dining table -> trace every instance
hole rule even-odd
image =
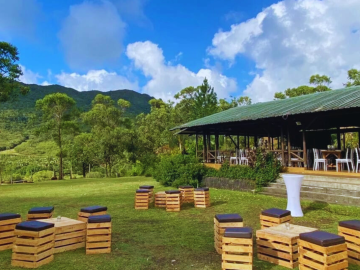
[[[330,149],[326,150],[321,150],[321,154],[323,159],[327,159],[328,157],[332,155],[335,156],[336,159],[341,159],[342,155],[342,150]],[[341,164],[337,165],[340,167],[338,169],[340,172],[341,168]]]

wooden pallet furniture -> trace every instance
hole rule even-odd
[[[198,188],[194,189],[194,206],[197,208],[205,208],[210,207],[210,199],[209,188],[207,187],[203,187],[205,188]]]
[[[313,232],[305,233],[300,234],[299,241],[299,269],[310,269],[333,270],[339,270],[348,269],[348,260],[347,247],[345,242],[345,238],[341,236],[322,231],[317,231]]]
[[[21,220],[21,216],[20,214],[12,213],[1,213],[0,216],[0,251],[10,249],[12,249],[15,238],[14,229],[15,231],[15,226],[23,220]]]
[[[261,212],[260,219],[261,229],[279,225],[280,224],[287,223],[291,223],[292,219],[290,211],[276,208],[270,208],[272,209],[268,209]]]
[[[338,231],[339,235],[344,237],[347,245],[348,255],[348,259],[349,263],[353,264],[360,265],[360,220],[348,220],[346,221],[341,221],[339,222]]]
[[[111,223],[111,215],[101,215],[99,216],[93,216],[89,217],[87,225],[86,246],[86,254],[92,254],[111,253],[111,228],[112,224]]]
[[[216,251],[220,254],[222,254],[222,239],[224,235],[225,231],[226,228],[243,227],[243,218],[238,214],[216,214],[214,218],[214,244]]]
[[[146,189],[150,191],[149,194],[149,203],[153,203],[154,201],[154,194],[153,192],[154,186],[150,185],[143,185],[138,188],[140,189]]]
[[[149,208],[149,194],[150,190],[146,189],[138,189],[137,191],[136,189],[135,202],[135,209],[140,210],[145,210]]]
[[[166,196],[166,211],[171,212],[177,212],[181,210],[181,201],[182,197],[181,196],[181,192],[178,190],[167,190],[166,192],[165,190]]]
[[[52,216],[54,211],[54,207],[35,207],[33,208],[32,208],[28,211],[27,218],[28,221],[35,220],[47,219],[52,218]]]
[[[54,253],[59,253],[80,248],[85,247],[86,227],[86,222],[81,221],[68,218],[62,216],[59,220],[56,218],[41,220],[42,222],[54,224],[55,228],[55,234]]]
[[[12,251],[12,258],[11,265],[14,266],[28,268],[37,268],[48,263],[52,261],[54,257],[54,233],[55,231],[54,224],[47,223],[39,221],[26,221],[20,223],[16,225],[15,232],[15,240]]]
[[[179,186],[179,190],[181,191],[182,197],[182,203],[194,203],[194,187],[189,185],[182,185],[184,186]]]
[[[298,241],[300,233],[312,232],[317,230],[316,228],[312,228],[289,224],[291,225],[288,229],[285,224],[280,224],[280,225],[267,228],[256,231],[257,255],[258,259],[262,260],[285,267],[292,269],[297,267],[299,263],[298,258],[299,258],[298,247]]]
[[[88,219],[90,216],[103,215],[107,214],[107,208],[106,206],[102,206],[94,205],[96,206],[92,206],[81,208],[79,213],[78,211],[78,220],[86,223]]]
[[[166,208],[166,195],[165,191],[163,191],[155,193],[155,207],[164,208]]]
[[[224,235],[222,239],[222,270],[240,269],[249,270],[253,270],[253,244],[252,229],[247,227],[243,227],[241,228],[226,228]]]

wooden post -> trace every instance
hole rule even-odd
[[[271,150],[274,150],[274,137],[272,137],[271,140]]]
[[[281,141],[282,157],[282,164],[283,166],[287,165],[285,163],[285,152],[283,151],[285,151],[284,147],[285,149],[284,142],[284,135],[283,128],[281,128]]]
[[[290,134],[289,127],[287,127],[288,143],[288,166],[291,167],[291,149]]]
[[[211,147],[211,136],[209,133],[207,136],[207,159],[210,163],[211,161],[210,157]]]
[[[303,131],[303,156],[304,164],[304,168],[307,168],[307,155],[306,140],[306,135],[305,131],[306,132],[304,128]]]
[[[215,163],[217,163],[217,157],[220,155],[218,154],[219,148],[219,136],[217,133],[215,136]]]
[[[195,136],[196,148],[196,157],[198,160],[198,136],[196,132]]]
[[[240,144],[239,135],[237,135],[237,150],[241,149],[240,148]]]
[[[277,137],[278,141],[277,140],[278,144],[277,149],[280,149],[280,138],[282,137]]]
[[[269,134],[268,137],[268,144],[267,145],[269,150],[271,150],[271,142]]]
[[[337,127],[337,147],[340,151],[341,149],[341,142],[340,129],[341,128]]]
[[[244,148],[247,148],[247,136],[244,136]]]
[[[346,144],[345,131],[343,134],[343,148],[345,151],[346,147]]]
[[[251,137],[247,136],[247,148],[250,148],[250,144],[249,139]]]
[[[254,146],[257,147],[258,147],[258,137],[256,136],[254,136]]]
[[[207,149],[206,136],[207,135],[203,134],[203,158],[205,163],[207,163]]]

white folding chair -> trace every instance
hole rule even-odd
[[[314,158],[313,170],[318,170],[319,168],[319,166],[322,162],[324,166],[324,171],[327,171],[327,159],[323,158],[319,158],[319,153],[318,149],[313,148]]]
[[[242,149],[244,150],[240,150],[240,164],[248,165],[248,161],[247,154],[246,150]]]
[[[349,148],[347,148],[346,153],[346,155],[344,159],[336,159],[336,168],[338,173],[338,164],[340,163],[342,167],[342,171],[343,169],[343,164],[346,164],[348,169],[348,172],[350,172],[350,168],[349,163],[350,163],[352,167],[352,171],[354,171],[353,156],[353,150],[352,148],[349,152]]]
[[[239,152],[238,154],[239,150],[237,148],[236,150],[236,156],[234,157],[235,156],[230,157],[230,164],[233,164],[234,160],[236,165],[239,163]]]
[[[358,171],[358,167],[360,163],[359,154],[359,149],[357,148],[355,148],[356,156],[356,174]]]

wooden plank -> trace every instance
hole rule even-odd
[[[107,253],[111,253],[111,248],[104,248],[102,249],[86,249],[86,253],[87,255],[90,254],[100,254]]]
[[[0,221],[0,230],[1,232],[1,227],[7,225],[11,225],[20,223],[22,221],[21,218],[21,217],[19,218],[12,219],[6,220],[4,220]]]
[[[253,268],[253,266],[248,264],[238,264],[223,262],[222,265],[222,269],[226,269],[241,270],[252,270]]]
[[[86,242],[94,242],[109,241],[111,240],[111,235],[102,235],[98,236],[87,236],[86,238]]]
[[[77,243],[64,246],[58,247],[57,246],[54,250],[54,253],[59,253],[68,251],[78,249],[84,247],[85,247],[85,242],[80,242],[82,243]]]
[[[85,242],[85,236],[81,236],[83,237],[78,237],[64,240],[60,241],[56,241],[55,244],[55,248],[57,248],[63,246],[75,244]]]
[[[298,266],[298,262],[293,262],[293,263],[282,260],[278,258],[275,258],[258,253],[257,255],[258,259],[265,261],[267,261],[271,263],[286,267],[292,269]]]
[[[111,247],[111,241],[106,241],[108,242],[103,242],[91,243],[87,243],[86,247],[87,249],[98,248],[102,248]]]
[[[111,234],[111,228],[107,228],[105,229],[89,229],[87,230],[87,234],[88,236],[93,235],[104,235]]]
[[[15,228],[17,224],[12,224],[8,225],[0,226],[0,236],[1,238],[1,233],[7,231],[15,230]]]
[[[0,245],[0,251],[11,249],[12,249],[13,245],[13,243],[9,244],[3,245]]]

